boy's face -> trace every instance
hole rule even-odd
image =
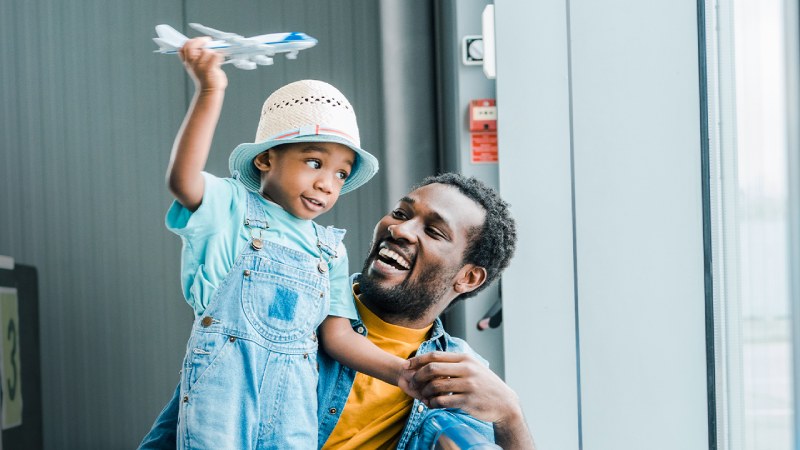
[[[355,152],[342,144],[321,142],[285,144],[257,155],[253,162],[261,173],[261,195],[278,204],[294,216],[303,219],[312,219],[331,209],[337,200],[345,181],[350,174],[356,159]]]

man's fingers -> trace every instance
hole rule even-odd
[[[445,395],[429,398],[427,403],[430,408],[458,408],[463,409],[462,407],[464,406],[467,400],[467,396],[463,394],[454,394],[450,395]]]
[[[460,353],[446,352],[436,351],[413,357],[409,360],[410,364],[410,369],[414,370],[431,363],[436,362],[458,362],[464,360],[468,355]]]
[[[435,379],[448,377],[452,378],[461,377],[465,377],[475,375],[481,366],[478,362],[469,356],[464,354],[443,354],[439,355],[435,355],[422,361],[428,360],[432,361],[421,365],[414,361],[410,361],[411,368],[416,368],[416,373],[413,380],[417,383],[423,384]]]
[[[469,375],[471,371],[469,367],[463,364],[457,363],[444,363],[437,362],[433,363],[430,363],[417,370],[413,378],[415,384],[419,385],[423,385],[437,379],[446,378],[457,378]]]
[[[421,387],[421,393],[423,397],[430,398],[445,395],[449,395],[455,392],[459,393],[463,391],[459,384],[460,378],[438,378],[429,382]]]
[[[428,398],[443,395],[463,394],[470,395],[480,394],[482,387],[478,385],[477,381],[469,377],[462,378],[438,378],[418,387],[423,397]]]

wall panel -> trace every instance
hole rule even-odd
[[[303,31],[320,39],[318,47],[302,52],[296,62],[278,58],[272,67],[247,72],[226,67],[231,82],[207,170],[227,176],[227,157],[236,144],[253,140],[261,106],[268,93],[291,80],[313,77],[333,83],[348,96],[359,114],[363,146],[381,159],[381,92],[378,5],[372,2],[254,1],[211,2],[93,0],[20,2],[0,0],[0,56],[4,58],[0,77],[0,253],[39,268],[45,447],[55,449],[84,448],[132,448],[137,444],[175,387],[192,314],[181,295],[179,281],[180,240],[165,229],[162,220],[171,199],[164,185],[164,174],[172,142],[193,91],[176,58],[153,54],[154,25],[167,22],[180,30],[190,21],[246,35],[280,31]],[[334,211],[319,221],[346,228],[352,270],[360,267],[374,222],[383,212],[384,180],[379,176],[363,188],[342,198]]]

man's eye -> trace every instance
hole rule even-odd
[[[343,171],[339,171],[338,173],[337,171],[337,177],[341,180],[346,180],[349,175],[347,172]]]
[[[437,229],[432,227],[428,227],[427,230],[428,234],[435,239],[441,239],[444,237],[442,233]]]
[[[313,160],[307,160],[306,163],[308,166],[314,169],[320,169],[321,167],[322,166],[320,161],[319,160],[315,160],[311,159]]]
[[[407,217],[404,211],[400,209],[394,209],[391,214],[393,218],[400,219],[404,219]]]

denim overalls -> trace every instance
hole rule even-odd
[[[196,317],[188,344],[180,381],[180,403],[177,434],[178,448],[233,449],[260,449],[317,448],[317,343],[316,328],[327,315],[329,307],[329,263],[341,241],[345,231],[312,223],[317,235],[319,255],[314,256],[261,239],[261,231],[269,227],[257,193],[248,192],[245,226],[250,229],[251,239],[238,256],[232,268],[215,293],[203,315]]]

